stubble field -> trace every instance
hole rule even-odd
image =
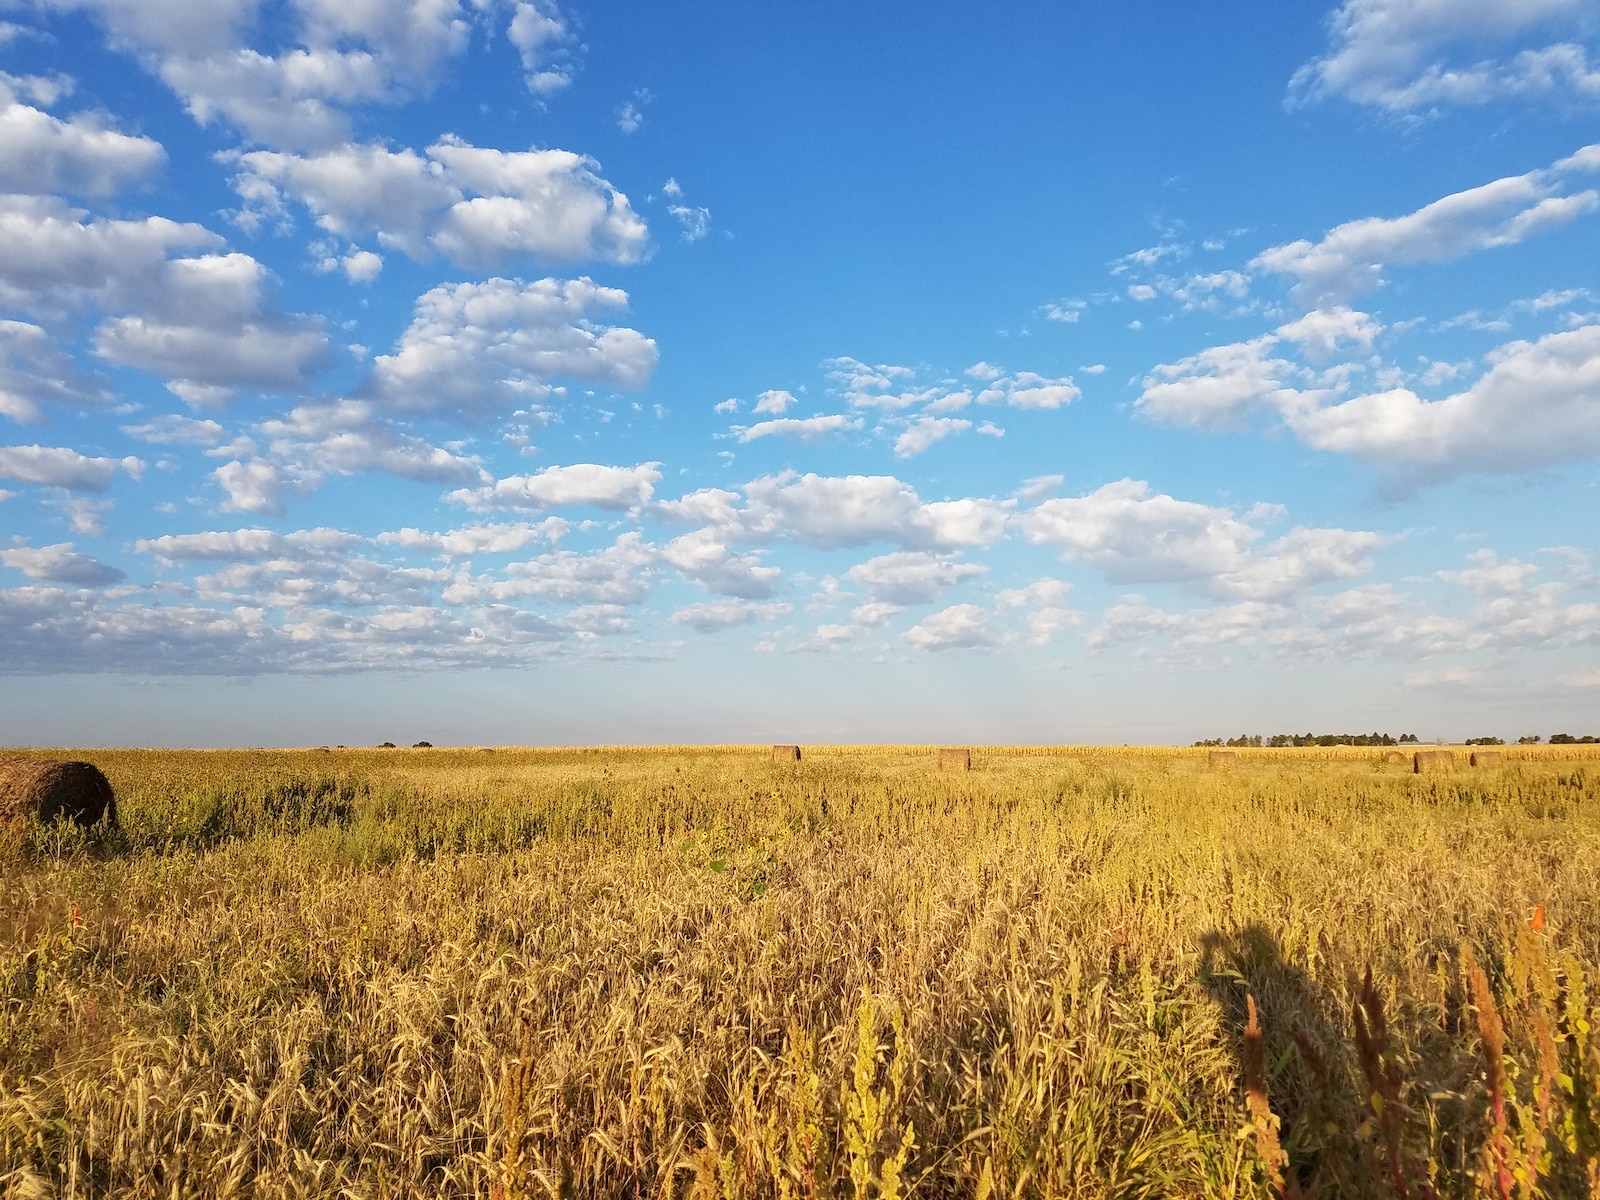
[[[936,772],[931,748],[808,748],[802,763],[775,764],[765,748],[86,753],[117,786],[120,834],[32,826],[0,846],[0,1196],[898,1197],[1599,1195],[1600,769],[1591,747],[1511,748],[1500,766],[1418,775],[1370,750],[1242,750],[1231,767],[1210,767],[1204,750],[979,749],[970,772]]]

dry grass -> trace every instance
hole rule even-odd
[[[1509,750],[1501,771],[1416,775],[1385,763],[1381,752],[1246,750],[1222,773],[1198,752],[987,750],[971,773],[939,773],[930,748],[807,748],[805,762],[774,765],[765,746],[665,750],[88,753],[117,786],[124,828],[117,836],[35,827],[0,867],[0,1196],[29,1196],[968,1197],[1582,1195],[1598,1181],[1594,975],[1600,964],[1600,825],[1595,768],[1564,752]]]

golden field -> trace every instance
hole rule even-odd
[[[1499,766],[1418,776],[1370,748],[1247,750],[1213,768],[1204,749],[977,748],[971,772],[937,772],[932,747],[807,748],[801,763],[775,764],[766,746],[680,749],[72,752],[103,767],[120,796],[120,833],[27,826],[0,845],[0,1197],[929,1197],[1580,1196],[1600,1193],[1600,763],[1595,746],[1508,747]]]

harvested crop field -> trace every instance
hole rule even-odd
[[[973,748],[970,771],[940,771],[937,747],[805,748],[800,762],[750,748],[58,753],[100,766],[116,788],[120,830],[28,825],[0,835],[0,1196],[1124,1197],[1585,1195],[1600,1181],[1600,1012],[1600,767],[1590,747],[1507,747],[1501,764],[1420,773],[1374,749],[1242,750],[1220,771],[1202,750]]]

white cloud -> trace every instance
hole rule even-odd
[[[996,379],[977,394],[976,401],[981,404],[1004,404],[1011,407],[1033,409],[1055,409],[1071,403],[1082,394],[1069,377],[1053,379],[1030,372],[1018,372],[1013,375]]]
[[[106,457],[87,457],[69,448],[28,445],[0,447],[0,478],[79,491],[101,492],[107,489],[119,465],[132,474],[142,471],[144,464],[134,457],[120,460]]]
[[[851,611],[851,620],[861,629],[877,629],[887,624],[904,611],[904,606],[891,603],[875,601],[855,606]]]
[[[338,260],[348,279],[352,282],[362,283],[374,280],[382,272],[383,260],[381,256],[373,252],[365,250],[358,250],[342,257]]]
[[[654,584],[658,553],[636,533],[625,533],[611,546],[589,554],[558,549],[506,567],[500,580],[488,575],[472,577],[463,572],[441,594],[447,604],[490,602],[503,603],[529,597],[551,602],[617,605],[641,604]]]
[[[32,323],[0,319],[0,414],[19,422],[30,423],[44,420],[42,405],[71,409],[102,406],[114,399],[105,381],[80,373],[46,330]]]
[[[305,479],[292,470],[260,459],[252,459],[248,463],[235,459],[211,472],[228,496],[221,506],[221,511],[278,515],[284,511],[284,503],[287,497],[306,494],[315,481]]]
[[[537,96],[547,96],[568,86],[572,79],[568,47],[574,42],[574,36],[559,8],[546,0],[524,0],[516,4],[508,32],[511,41],[520,53],[529,90]]]
[[[711,214],[709,208],[702,206],[668,205],[668,213],[679,223],[682,239],[687,242],[693,242],[703,239],[709,232],[711,221]]]
[[[281,213],[288,198],[307,206],[324,230],[352,240],[375,235],[381,244],[422,260],[439,252],[457,266],[494,271],[521,260],[545,263],[599,260],[623,264],[640,261],[648,251],[648,230],[622,193],[597,174],[599,164],[581,155],[558,149],[511,152],[475,146],[447,136],[426,149],[426,157],[408,149],[393,151],[375,144],[346,144],[309,156],[262,150],[239,155],[235,187],[247,204],[241,219],[252,224]]]
[[[178,393],[187,399],[197,393],[183,391],[183,384],[223,390],[239,387],[288,390],[303,387],[312,374],[332,361],[331,346],[321,318],[289,318],[270,311],[264,302],[269,272],[251,256],[235,253],[174,260],[166,264],[159,289],[154,291],[143,314],[109,318],[95,330],[95,354],[115,364],[148,370],[179,384]]]
[[[286,148],[317,148],[348,140],[351,125],[344,106],[370,102],[394,102],[430,89],[443,62],[466,47],[472,19],[456,0],[402,0],[387,4],[346,4],[331,0],[297,0],[291,10],[298,23],[279,53],[264,53],[246,45],[246,36],[257,19],[257,0],[222,0],[201,7],[168,0],[44,0],[50,7],[91,10],[112,34],[114,45],[135,51],[183,100],[190,114],[203,125],[223,119],[259,143]],[[520,49],[527,33],[514,16],[510,33]]]
[[[632,134],[642,127],[644,120],[644,115],[638,105],[630,101],[618,107],[616,111],[617,126],[620,131],[626,134]]]
[[[652,462],[629,468],[588,464],[549,467],[535,474],[501,478],[488,487],[452,491],[446,499],[478,511],[505,509],[539,511],[555,507],[590,505],[614,511],[624,511],[640,507],[650,501],[654,486],[661,478],[660,464]]]
[[[1371,554],[1386,541],[1380,534],[1338,529],[1294,529],[1262,550],[1253,549],[1263,531],[1231,511],[1151,493],[1148,483],[1126,479],[1105,485],[1084,497],[1051,499],[1014,519],[1017,527],[1035,544],[1059,546],[1067,559],[1097,568],[1113,583],[1186,582],[1218,594],[1264,599],[1287,595],[1324,582],[1362,574],[1372,569]]]
[[[72,543],[62,543],[33,549],[26,547],[0,549],[0,563],[20,571],[30,578],[95,588],[104,587],[121,582],[125,577],[125,573],[88,555],[74,552]]]
[[[214,420],[192,418],[175,414],[165,414],[134,425],[123,426],[122,431],[130,436],[156,445],[180,445],[213,446],[221,442],[226,430]]]
[[[772,594],[782,574],[781,569],[763,564],[757,555],[733,553],[726,543],[726,531],[708,527],[669,541],[662,556],[683,575],[715,593],[749,599],[764,599]]]
[[[746,443],[765,437],[776,437],[803,443],[819,442],[837,433],[861,429],[861,419],[838,414],[801,418],[782,418],[761,422],[749,427],[735,426],[733,431],[740,441]]]
[[[521,281],[493,278],[481,282],[438,285],[418,299],[412,321],[392,355],[378,356],[358,394],[387,408],[418,412],[492,408],[511,401],[538,401],[551,393],[550,380],[564,378],[600,385],[637,388],[646,384],[657,361],[656,343],[630,328],[597,323],[594,312],[627,307],[627,294],[618,289],[596,286],[590,279]]]
[[[382,471],[415,481],[441,483],[486,482],[488,477],[475,458],[441,448],[380,418],[371,402],[343,400],[328,403],[297,406],[284,417],[263,421],[258,430],[269,440],[274,457],[296,465],[300,474],[328,471],[346,475],[367,471]]]
[[[4,77],[0,77],[0,143],[6,150],[0,157],[0,191],[40,194],[67,193],[106,197],[152,176],[167,159],[162,145],[148,137],[131,136],[108,128],[92,114],[81,114],[65,121],[21,102]]]
[[[904,639],[915,648],[930,651],[985,647],[993,644],[995,640],[988,627],[988,613],[980,607],[970,604],[960,604],[930,615],[905,633]]]
[[[669,619],[674,623],[686,625],[703,634],[759,621],[769,622],[791,613],[792,607],[785,603],[759,604],[739,599],[729,599],[714,602],[693,604],[676,610]]]
[[[899,435],[895,443],[895,452],[899,457],[908,458],[922,453],[939,441],[972,428],[972,422],[965,419],[925,416],[917,419]]]
[[[1489,355],[1490,368],[1465,390],[1438,401],[1427,401],[1405,388],[1359,396],[1337,404],[1291,410],[1285,420],[1297,437],[1312,448],[1349,454],[1388,472],[1395,483],[1435,482],[1466,473],[1498,474],[1530,470],[1600,456],[1600,326],[1588,326],[1531,341],[1513,341]]]
[[[1497,596],[1517,594],[1525,590],[1529,582],[1538,569],[1535,565],[1516,562],[1500,563],[1494,550],[1484,549],[1469,556],[1477,565],[1462,570],[1437,572],[1437,577],[1444,581],[1456,584],[1482,596]]]
[[[482,554],[511,554],[536,541],[557,541],[569,531],[569,523],[556,516],[536,523],[485,523],[461,527],[442,533],[431,533],[408,527],[397,531],[381,533],[374,540],[379,545],[396,545],[408,550],[427,552],[447,561],[456,561]]]
[[[1428,4],[1403,0],[1346,0],[1330,18],[1331,52],[1301,67],[1291,81],[1290,96],[1300,102],[1332,95],[1395,112],[1409,112],[1442,104],[1480,104],[1504,97],[1531,98],[1553,97],[1600,98],[1600,73],[1590,66],[1587,49],[1578,38],[1593,31],[1592,12],[1582,0],[1432,0]],[[1539,44],[1551,35],[1564,40]]]
[[[873,558],[852,567],[846,574],[854,582],[866,587],[872,600],[902,607],[933,602],[944,592],[965,580],[983,575],[988,569],[980,564],[963,563],[924,552],[900,551]]]
[[[924,503],[910,486],[890,476],[853,476],[783,475],[755,480],[745,486],[748,503],[744,518],[748,528],[769,534],[781,531],[807,545],[828,548],[865,545],[880,541],[915,548],[947,549],[991,544],[1000,538],[1014,502],[973,499]]]
[[[1441,198],[1407,215],[1396,218],[1367,217],[1337,226],[1316,243],[1301,240],[1269,248],[1250,262],[1257,271],[1291,275],[1297,280],[1290,294],[1306,306],[1328,307],[1383,285],[1385,268],[1389,265],[1448,262],[1475,251],[1512,245],[1562,226],[1600,207],[1600,193],[1590,190],[1568,193],[1565,182],[1570,175],[1600,170],[1596,148],[1588,147],[1549,168],[1505,178]]]
[[[87,213],[70,208],[54,197],[0,196],[0,302],[9,308],[54,316],[92,303],[109,310],[129,311],[143,308],[162,290],[169,254],[176,251],[209,250],[221,247],[222,238],[197,224],[182,224],[158,217],[136,220],[86,219]]]
[[[760,393],[753,408],[755,413],[763,415],[782,415],[797,402],[797,398],[787,390],[771,389]]]

